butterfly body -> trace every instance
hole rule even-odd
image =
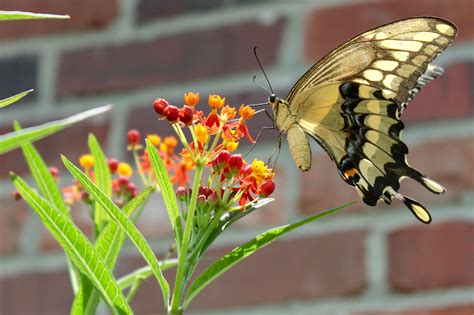
[[[393,198],[401,200],[425,224],[432,220],[427,210],[419,203],[399,193],[400,183],[404,178],[412,178],[434,193],[444,193],[444,188],[409,165],[406,159],[409,150],[400,138],[404,126],[401,115],[406,106],[426,83],[443,73],[442,67],[430,64],[433,59],[452,42],[456,34],[456,28],[452,23],[438,18],[422,17],[394,22],[359,35],[336,49],[310,68],[297,82],[290,91],[286,99],[281,99],[272,94],[269,99],[277,127],[287,134],[290,152],[298,168],[303,172],[311,168],[311,152],[307,135],[317,141],[334,161],[343,180],[355,187],[364,202],[372,206],[381,200],[391,204]]]

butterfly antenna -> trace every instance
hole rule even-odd
[[[260,87],[269,93],[272,94],[272,93],[269,89],[264,86],[259,82],[256,79],[257,76],[255,75],[254,74],[253,79],[254,84],[258,85]]]
[[[274,94],[273,89],[268,78],[260,61],[257,54],[257,47],[259,46],[255,46],[254,49],[254,54],[260,68],[265,77],[266,80],[270,88],[271,94]]]

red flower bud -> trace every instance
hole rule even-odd
[[[127,187],[128,183],[129,185],[129,181],[128,177],[122,176],[121,175],[118,179],[118,182],[121,187]]]
[[[20,200],[21,198],[22,200],[22,197],[18,191],[13,191],[11,194],[12,198],[16,201]]]
[[[206,202],[206,196],[202,195],[199,195],[197,198],[197,204],[200,205],[204,205]]]
[[[213,205],[217,204],[218,200],[217,192],[215,191],[213,191],[210,195],[209,197],[208,195],[208,202],[212,205]]]
[[[51,175],[57,179],[59,178],[59,170],[55,167],[49,167],[48,169]]]
[[[131,146],[135,146],[137,145],[139,141],[140,135],[139,131],[135,129],[130,129],[127,135],[128,139],[128,144]]]
[[[272,194],[275,188],[275,183],[270,179],[265,181],[264,181],[261,186],[259,195],[262,197],[266,197]]]
[[[202,186],[200,188],[199,186],[198,193],[200,195],[204,195],[206,198],[210,196],[212,193],[213,192],[211,188]]]
[[[90,196],[88,192],[86,191],[82,191],[81,194],[81,199],[86,202],[88,202],[90,200]]]
[[[115,159],[108,159],[107,161],[109,169],[112,175],[113,174],[117,171],[117,170],[119,163],[119,161]]]
[[[230,158],[231,160],[231,155],[227,150],[223,150],[217,155],[216,160],[217,158],[217,163],[220,168],[224,168],[229,166]]]
[[[229,162],[229,168],[231,172],[233,172],[237,173],[242,169],[243,161],[241,154],[231,155]]]
[[[166,100],[159,98],[157,98],[154,102],[153,107],[154,105],[154,109],[156,112],[157,113],[162,116],[164,115],[164,111],[169,105],[169,104]]]
[[[174,122],[178,120],[179,111],[177,107],[173,105],[170,105],[165,108],[163,113],[167,120],[171,122]]]
[[[186,191],[187,191],[185,187],[181,186],[179,186],[176,191],[176,196],[179,201],[184,201],[186,198]]]
[[[179,110],[178,116],[180,121],[186,125],[188,125],[192,123],[193,121],[193,111],[191,107],[185,104],[183,108]]]
[[[126,187],[127,192],[131,194],[132,195],[134,195],[137,190],[137,188],[135,184],[131,182],[130,181]]]

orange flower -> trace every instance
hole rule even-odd
[[[241,106],[239,109],[239,113],[242,119],[246,120],[251,119],[254,115],[256,110],[250,107],[245,105],[241,105]]]
[[[224,119],[225,117],[225,120],[229,120],[234,119],[236,115],[236,111],[234,107],[229,107],[231,106],[227,105],[223,107],[221,111],[221,117],[222,115]]]
[[[221,96],[217,95],[209,95],[208,103],[211,108],[216,109],[223,107],[225,102],[225,96],[223,99]]]
[[[151,134],[147,135],[147,138],[155,147],[159,145],[161,141],[161,137],[156,134]]]
[[[173,136],[167,136],[169,137],[165,137],[163,143],[171,149],[169,150],[173,150],[177,145],[177,139]]]
[[[199,93],[188,92],[187,94],[184,94],[184,100],[185,104],[186,104],[193,107],[197,105],[198,104],[200,99],[199,97]]]

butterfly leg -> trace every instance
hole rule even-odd
[[[283,133],[281,132],[280,131],[278,138],[278,143],[274,148],[267,162],[267,165],[270,165],[272,158],[276,151],[277,151],[277,154],[275,159],[273,163],[272,169],[276,168],[275,167],[281,151],[282,137]]]
[[[257,135],[255,139],[255,143],[253,143],[251,147],[247,153],[245,153],[243,157],[247,157],[254,149],[256,145],[257,144],[259,139],[265,130],[274,130],[277,128],[275,127],[262,127]]]

